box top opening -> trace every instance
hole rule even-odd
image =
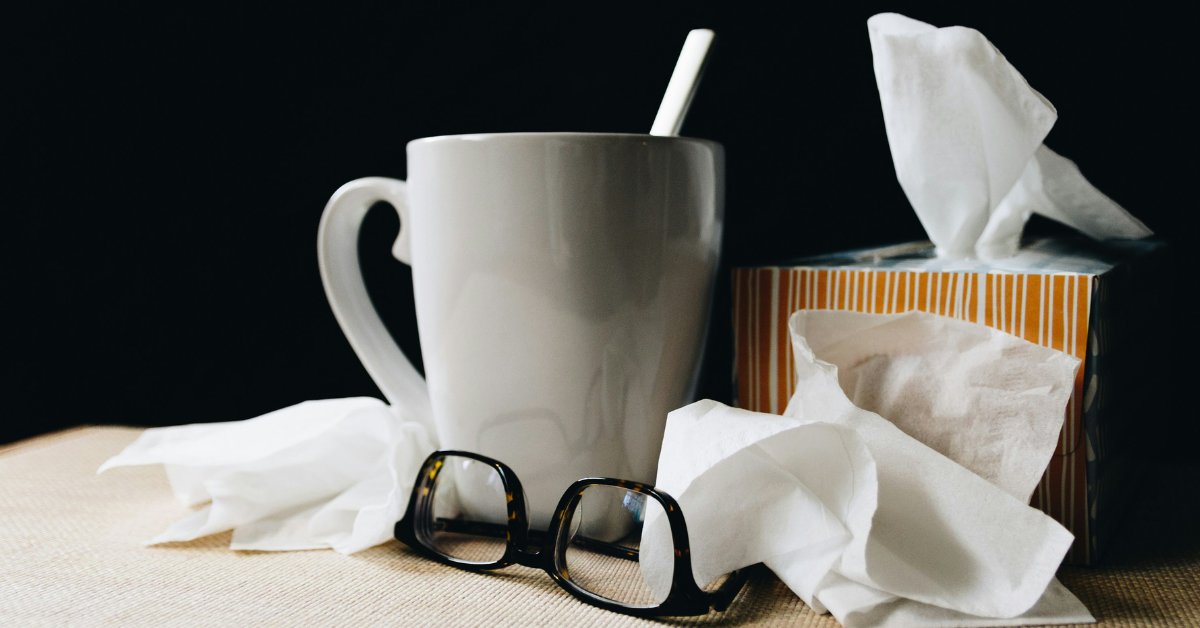
[[[1123,240],[1097,242],[1084,238],[1041,238],[1025,242],[1016,256],[1002,260],[956,259],[937,258],[932,242],[920,241],[789,260],[776,266],[873,270],[886,270],[936,272],[993,272],[1035,274],[1072,273],[1090,275],[1103,274],[1119,264],[1162,248],[1165,244],[1159,240]]]

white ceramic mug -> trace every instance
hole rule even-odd
[[[724,159],[720,144],[697,139],[627,134],[524,133],[447,136],[416,140],[407,144],[408,182],[373,177],[349,182],[332,195],[322,218],[318,240],[321,273],[332,309],[355,351],[390,403],[408,418],[422,422],[437,433],[441,448],[473,451],[504,461],[520,476],[529,500],[531,525],[544,530],[560,496],[570,483],[585,476],[608,476],[653,483],[667,413],[691,401],[700,364],[723,225]],[[370,303],[358,266],[357,235],[366,210],[379,200],[391,203],[399,213],[401,226],[392,254],[412,267],[417,319],[427,381],[423,381],[395,345]]]

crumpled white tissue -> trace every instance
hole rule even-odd
[[[1010,63],[978,30],[962,27],[939,28],[895,13],[874,15],[867,21],[875,72],[889,144],[898,180],[940,257],[999,259],[1015,255],[1024,225],[1033,212],[1060,221],[1096,239],[1148,237],[1153,232],[1089,183],[1074,164],[1041,144],[1057,119],[1057,111],[1046,98],[1032,88]]]
[[[348,398],[305,402],[245,421],[149,429],[118,455],[104,463],[98,472],[121,466],[163,464],[175,496],[186,506],[206,505],[146,543],[185,541],[233,529],[231,550],[296,550],[330,548],[347,555],[392,539],[394,523],[403,516],[414,479],[423,461],[437,446],[420,423],[400,420],[390,407],[374,398]]]
[[[754,413],[703,400],[669,414],[656,487],[677,498],[688,523],[695,576],[701,584],[736,569],[762,561],[817,612],[831,612],[846,628],[938,626],[995,626],[1094,622],[1085,607],[1053,577],[1074,536],[1054,520],[1027,504],[1028,476],[1043,471],[1053,450],[1039,440],[1054,440],[1058,432],[1037,423],[1062,424],[1065,401],[1061,390],[1071,388],[1079,361],[992,329],[932,315],[881,316],[842,312],[800,312],[790,321],[798,387],[783,416]],[[971,424],[947,452],[953,456],[969,450],[968,440],[985,447],[993,440],[1024,443],[1041,453],[1020,455],[1019,464],[989,456],[973,460],[995,472],[994,484],[904,431],[894,423],[854,404],[843,389],[876,395],[884,412],[900,409],[902,427],[943,446],[947,426],[963,419],[960,409],[976,406],[987,429]],[[670,567],[659,545],[669,546],[665,516],[648,518],[642,541],[643,576],[656,592],[669,584]],[[966,373],[946,373],[931,385],[922,383],[953,348],[965,352],[956,365]],[[1023,406],[1022,396],[1051,398],[1046,404],[1034,403],[1030,415],[1007,413]],[[876,351],[866,350],[882,336],[902,336]],[[990,376],[979,358],[989,353],[998,363]],[[922,341],[933,341],[926,356],[921,354]],[[815,355],[805,333],[821,348]],[[825,350],[843,369],[823,359]]]
[[[853,405],[886,418],[906,433],[1023,501],[1028,502],[1055,449],[1080,361],[1073,356],[982,325],[919,311],[888,315],[826,310],[799,310],[788,320],[791,331],[806,340],[816,357],[837,367],[838,383]]]

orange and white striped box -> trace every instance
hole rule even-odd
[[[801,309],[838,309],[887,314],[919,310],[984,324],[1034,342],[1066,352],[1083,360],[1068,407],[1059,445],[1030,503],[1056,519],[1074,533],[1077,539],[1066,560],[1074,564],[1094,564],[1110,541],[1112,528],[1131,494],[1137,468],[1124,450],[1125,434],[1136,425],[1138,388],[1129,375],[1128,363],[1139,343],[1134,328],[1144,324],[1139,316],[1154,296],[1146,275],[1160,274],[1152,270],[1164,245],[1155,241],[1131,241],[1102,245],[1084,241],[1046,239],[1027,246],[1014,258],[994,262],[937,259],[930,243],[916,243],[806,259],[784,265],[734,268],[733,275],[736,404],[748,410],[782,413],[795,388],[793,355],[787,325],[791,313]]]

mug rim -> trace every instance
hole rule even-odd
[[[457,141],[479,141],[530,138],[593,139],[632,139],[645,141],[649,139],[656,141],[682,141],[702,144],[713,148],[720,149],[724,147],[718,142],[713,140],[683,136],[666,136],[635,133],[588,132],[501,132],[497,133],[480,133],[441,135],[415,139],[408,142],[407,146],[443,143]]]

